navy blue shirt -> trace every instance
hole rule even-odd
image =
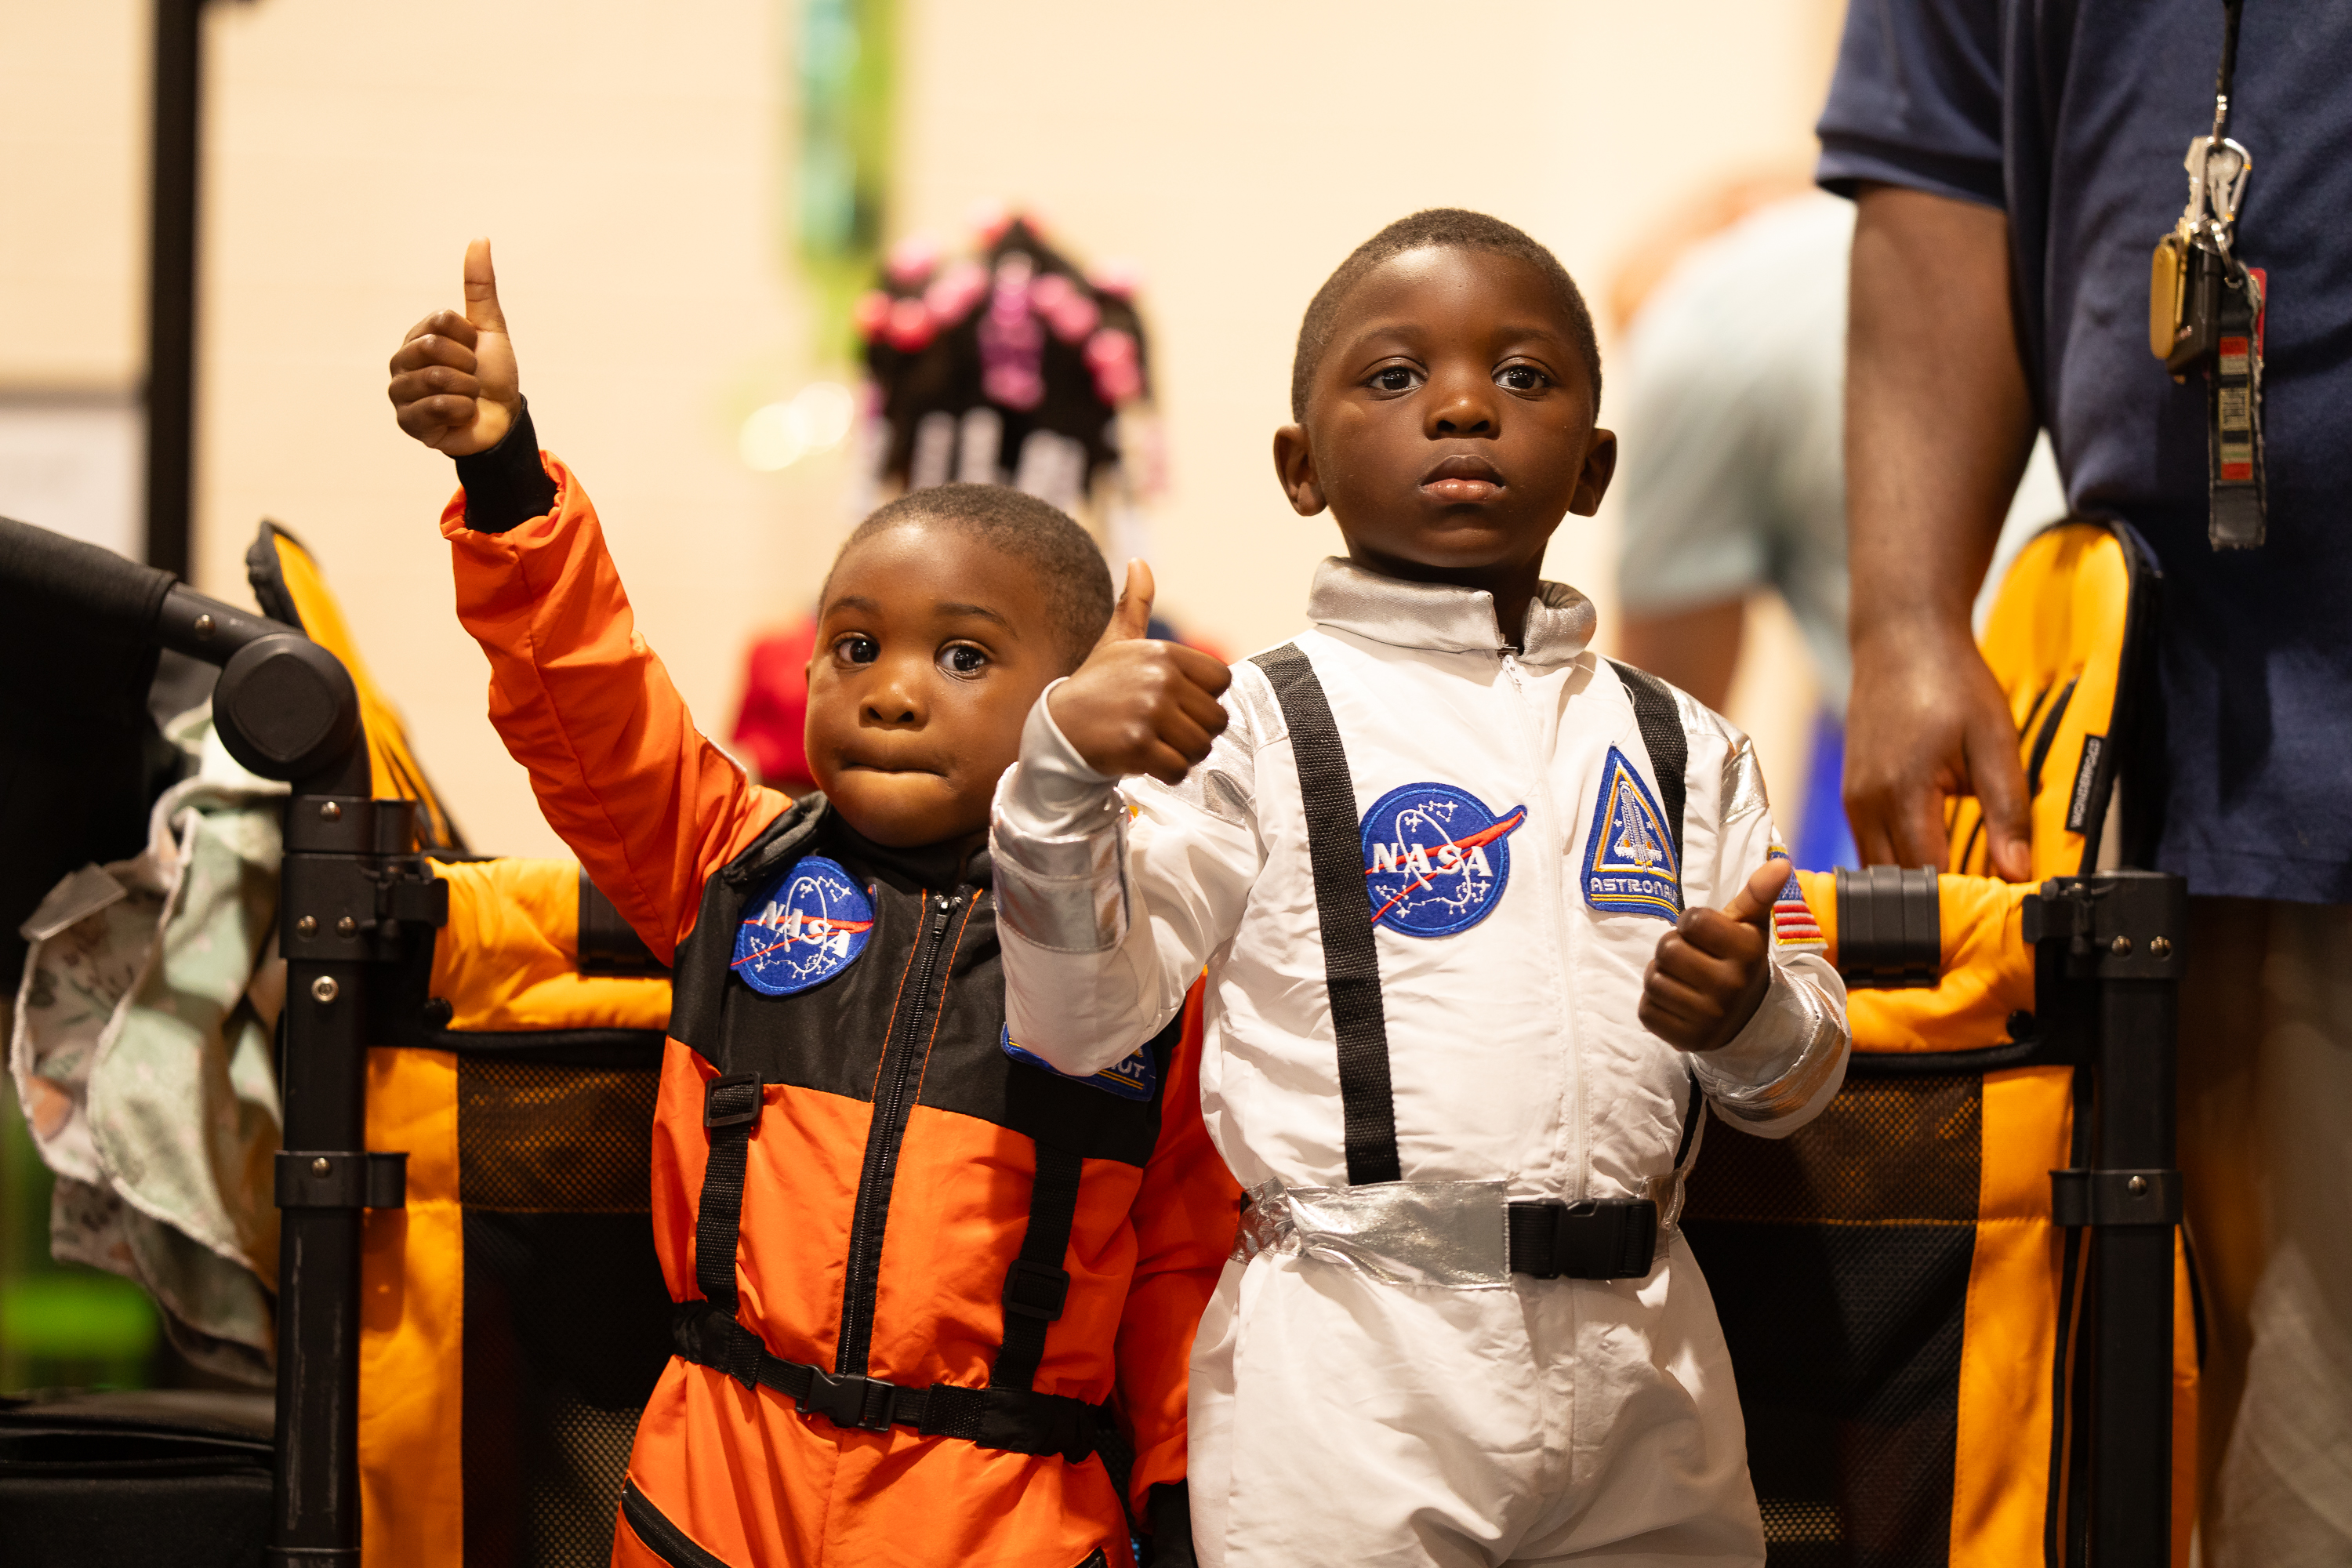
[[[2166,773],[2162,785],[2156,864],[2188,876],[2192,893],[2352,903],[2352,4],[2245,0],[2230,131],[2253,160],[2238,229],[2237,254],[2268,273],[2264,413],[2268,459],[2268,542],[2258,551],[2215,553],[2208,543],[2206,388],[2201,376],[2176,387],[2146,344],[2149,252],[2179,215],[2188,193],[2182,161],[2191,137],[2210,131],[2223,22],[2221,0],[1851,0],[1838,67],[1820,128],[1822,184],[1850,195],[1859,181],[1884,182],[1997,206],[2008,212],[2026,371],[2075,511],[2128,520],[2152,545],[2165,576],[2158,649]]]

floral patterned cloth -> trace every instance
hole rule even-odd
[[[283,784],[256,778],[228,757],[212,732],[208,705],[174,721],[167,732],[193,759],[196,771],[156,801],[147,850],[131,859],[85,867],[62,879],[21,929],[31,944],[16,1000],[9,1067],[37,1147],[56,1174],[51,1252],[135,1279],[158,1300],[173,1343],[200,1366],[228,1375],[266,1382],[271,1373],[278,1228],[270,1168],[281,1134],[272,1044],[286,983],[275,942]]]

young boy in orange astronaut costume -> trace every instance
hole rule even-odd
[[[807,755],[822,793],[798,802],[756,786],[705,738],[642,638],[585,492],[532,433],[484,241],[467,254],[467,307],[422,321],[393,358],[390,394],[404,430],[457,459],[464,489],[445,510],[462,618],[491,660],[491,715],[555,827],[676,979],[656,1121],[652,1213],[676,1312],[675,1354],[639,1424],[616,1533],[616,1565],[971,1564],[1120,1568],[1131,1562],[1128,1514],[1103,1458],[1132,1445],[1129,1493],[1160,1564],[1187,1564],[1185,1368],[1194,1326],[1232,1237],[1237,1194],[1199,1121],[1197,1013],[1121,1043],[1079,1082],[1016,1052],[1004,1025],[997,905],[985,841],[990,797],[1038,691],[1083,660],[1112,616],[1108,575],[1084,531],[1045,502],[997,487],[946,485],[886,505],[850,537],[826,580],[811,681]],[[1121,607],[1119,632],[1139,634],[1139,605]]]

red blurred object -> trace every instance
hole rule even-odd
[[[814,650],[817,627],[813,616],[756,639],[749,651],[741,705],[730,736],[731,743],[749,757],[767,785],[798,795],[816,787],[808,769],[804,740],[808,701],[807,666]]]

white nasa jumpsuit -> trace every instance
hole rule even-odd
[[[1678,908],[1720,904],[1776,847],[1760,775],[1747,739],[1685,697],[1589,653],[1594,610],[1573,588],[1544,584],[1519,650],[1504,645],[1486,593],[1395,581],[1335,559],[1319,568],[1307,609],[1317,629],[1234,673],[1227,730],[1181,786],[1106,781],[1077,758],[1039,700],[998,795],[992,837],[1012,1037],[1064,1073],[1092,1074],[1159,1029],[1207,966],[1202,1105],[1212,1135],[1253,1202],[1192,1353],[1190,1472],[1197,1550],[1203,1564],[1760,1563],[1764,1552],[1732,1375],[1706,1283],[1675,1229],[1696,1088],[1735,1127],[1774,1137],[1801,1126],[1836,1092],[1848,1048],[1843,984],[1818,953],[1776,935],[1769,994],[1741,1035],[1711,1055],[1679,1053],[1636,1022],[1643,971]],[[1657,1239],[1621,1278],[1530,1278],[1506,1205],[1587,1203],[1633,1213],[1654,1201]],[[1659,787],[1634,702],[1646,692],[1653,723],[1669,701],[1687,745],[1682,803]],[[1361,868],[1372,933],[1323,937],[1337,876]],[[1375,954],[1373,1053],[1340,1068],[1341,1039],[1366,1038],[1365,1011],[1342,956]],[[1298,752],[1324,802],[1325,886],[1318,894]],[[1301,660],[1329,717],[1296,706]],[[1387,1095],[1365,1073],[1384,1037]]]

